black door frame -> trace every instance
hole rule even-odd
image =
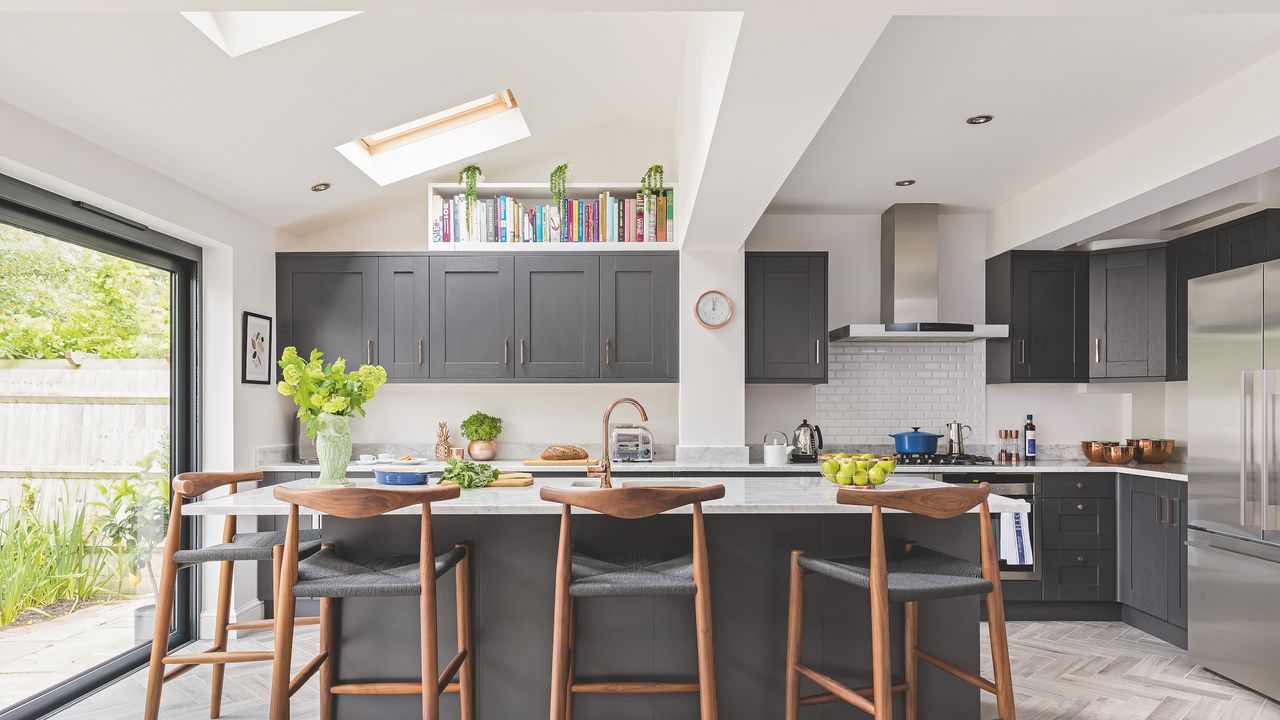
[[[79,201],[75,201],[0,174],[0,222],[173,273],[171,289],[171,471],[175,474],[200,468],[200,380],[201,248],[150,229],[142,224]],[[151,640],[120,655],[84,671],[0,711],[0,720],[19,720],[42,717],[68,705],[147,664],[150,654]],[[199,574],[193,566],[181,569],[175,599],[176,617],[168,642],[170,649],[194,640],[198,632]],[[182,547],[194,547],[200,523],[186,522],[183,529]]]

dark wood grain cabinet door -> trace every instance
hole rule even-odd
[[[1166,509],[1166,555],[1168,564],[1167,595],[1168,622],[1182,628],[1187,628],[1187,596],[1188,592],[1187,579],[1187,483],[1173,480],[1165,480]]]
[[[428,377],[427,344],[429,329],[429,259],[422,256],[384,257],[379,259],[379,292],[378,343],[380,363],[387,371],[389,379],[419,379]]]
[[[306,357],[313,348],[323,351],[328,362],[343,357],[353,369],[357,363],[375,363],[379,361],[378,334],[378,261],[377,257],[319,256],[309,257],[283,256],[277,260],[277,312],[280,318],[280,346],[295,346],[299,354]]]
[[[1169,542],[1163,517],[1164,507],[1165,480],[1147,477],[1121,475],[1119,499],[1119,601],[1161,619],[1168,617],[1168,560]]]
[[[584,378],[599,376],[599,338],[600,306],[599,258],[595,256],[572,257],[523,255],[515,257],[515,378]]]
[[[615,256],[604,255],[599,258],[599,376],[611,379],[671,379],[677,376],[676,346],[678,281],[674,256],[655,254],[620,254]]]
[[[1087,380],[1088,374],[1086,340],[1088,329],[1088,256],[1077,253],[1018,253],[1012,259],[1012,303],[1010,336],[1013,366],[1012,379],[1016,381],[1074,382]]]
[[[1090,378],[1122,378],[1163,377],[1166,372],[1166,293],[1165,248],[1151,248],[1124,252],[1093,253],[1090,257],[1089,291],[1090,295],[1088,352]]]
[[[513,256],[435,256],[430,259],[429,344],[430,376],[434,379],[504,379],[512,377],[514,364],[514,307]]]
[[[828,376],[827,257],[826,253],[746,253],[747,382],[791,382],[817,384],[826,382]]]
[[[1187,284],[1189,280],[1215,273],[1217,269],[1218,235],[1213,231],[1205,231],[1181,238],[1170,243],[1167,247],[1167,306],[1168,310],[1167,339],[1168,366],[1166,375],[1168,380],[1185,380],[1187,376],[1188,345],[1187,340]]]

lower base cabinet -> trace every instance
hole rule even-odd
[[[1040,476],[1038,482],[1041,488],[1040,514],[1042,599],[1046,601],[1114,601],[1116,597],[1116,548],[1115,481],[1112,475],[1056,473]]]
[[[1118,598],[1121,603],[1180,628],[1185,628],[1187,623],[1186,538],[1186,483],[1165,479],[1120,475],[1118,483],[1119,580]]]
[[[1043,599],[1047,601],[1114,601],[1116,597],[1116,554],[1114,549],[1044,550],[1041,573],[1043,581]]]

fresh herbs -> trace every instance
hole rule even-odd
[[[464,185],[465,200],[466,222],[467,227],[471,228],[472,210],[476,200],[476,193],[477,183],[482,175],[482,171],[477,165],[468,165],[459,172],[458,182]]]
[[[647,196],[661,195],[664,191],[664,166],[660,164],[655,164],[649,167],[642,177],[642,193]]]
[[[496,439],[503,429],[503,419],[477,411],[461,423],[460,428],[461,434],[468,439],[474,441],[491,441]]]
[[[469,461],[456,458],[450,458],[442,472],[440,482],[455,484],[464,489],[482,488],[489,485],[498,478],[499,473],[494,467],[488,464]]]

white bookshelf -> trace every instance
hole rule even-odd
[[[589,242],[579,243],[545,242],[541,243],[431,242],[428,236],[428,249],[433,252],[647,252],[678,249],[682,238],[681,228],[676,226],[673,240],[664,242]],[[551,195],[547,182],[479,182],[476,187],[477,201],[507,194],[522,202],[535,201],[541,203],[550,201]],[[594,199],[601,193],[607,191],[619,197],[633,196],[641,190],[639,182],[621,183],[603,183],[573,182],[566,184],[566,196],[571,199]],[[460,183],[429,183],[428,188],[429,206],[434,206],[435,197],[449,198],[462,193],[465,187]],[[670,183],[665,186],[673,191],[676,184]]]

